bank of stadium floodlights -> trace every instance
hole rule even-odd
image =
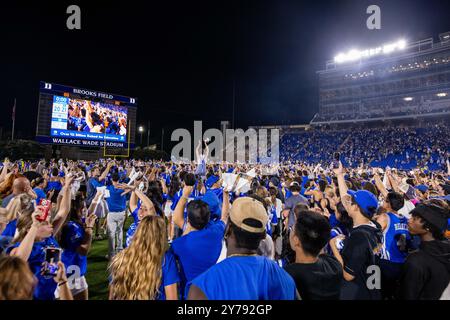
[[[338,64],[346,63],[347,62],[356,61],[375,56],[385,54],[389,54],[396,51],[404,50],[407,46],[406,40],[402,39],[396,42],[390,43],[379,47],[368,49],[363,50],[353,49],[345,53],[341,53],[334,57],[334,62]]]

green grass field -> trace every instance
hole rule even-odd
[[[102,240],[94,240],[90,251],[88,257],[88,270],[86,275],[86,279],[89,287],[89,300],[108,300],[108,277],[109,275],[107,270],[109,261],[105,257],[108,253],[108,239]],[[132,218],[128,217],[125,222],[124,231],[124,235],[129,226],[132,222]],[[125,238],[124,241],[125,244]]]

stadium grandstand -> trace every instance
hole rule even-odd
[[[354,50],[337,55],[332,61],[327,61],[325,70],[318,71],[319,89],[319,111],[311,121],[311,125],[335,124],[353,122],[361,122],[400,119],[450,116],[450,31],[439,35],[440,41],[435,43],[432,38],[410,43],[405,40],[375,48],[362,51]]]
[[[334,60],[326,62],[326,69],[318,71],[319,91],[319,111],[307,126],[276,126],[280,131],[280,158],[282,162],[290,161],[329,164],[333,161],[333,152],[340,152],[342,162],[349,167],[357,167],[363,164],[378,167],[387,167],[409,170],[420,167],[431,170],[443,170],[450,153],[450,32],[439,35],[440,41],[435,43],[432,38],[412,43],[402,40],[377,48],[360,51],[354,50],[336,56]],[[274,128],[270,126],[256,128]]]

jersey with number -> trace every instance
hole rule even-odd
[[[386,228],[383,233],[383,246],[381,252],[381,258],[392,262],[399,263],[404,263],[407,255],[407,242],[411,238],[408,229],[407,218],[403,216],[389,212],[387,213],[388,219],[388,223]]]

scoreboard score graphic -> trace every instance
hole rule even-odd
[[[38,141],[45,143],[92,147],[128,148],[134,145],[134,130],[129,129],[135,128],[137,105],[136,98],[121,96],[102,92],[70,87],[41,81],[37,130],[36,136]]]

